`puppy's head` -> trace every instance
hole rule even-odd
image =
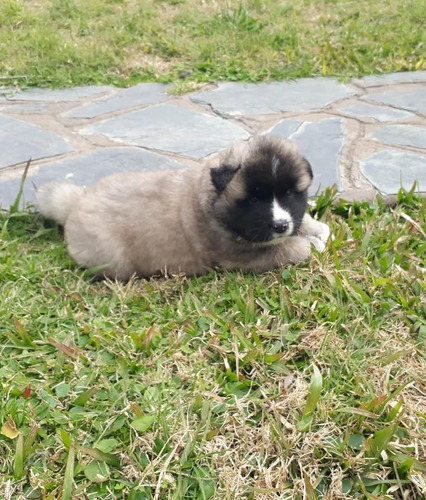
[[[295,145],[288,141],[274,136],[256,136],[247,142],[239,143],[223,154],[220,166],[211,169],[210,174],[216,195],[213,208],[216,216],[221,223],[238,238],[256,244],[267,243],[274,244],[284,237],[294,235],[298,230],[307,207],[308,190],[313,176],[311,167]]]

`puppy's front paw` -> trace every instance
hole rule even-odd
[[[316,222],[320,225],[319,230],[319,231],[315,236],[324,243],[326,243],[330,235],[330,230],[328,225],[324,223],[318,221]]]
[[[315,247],[317,251],[321,253],[325,250],[325,246],[326,246],[324,241],[318,237],[309,235],[305,236],[305,238]],[[328,230],[328,226],[326,226],[327,228]]]

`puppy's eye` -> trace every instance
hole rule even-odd
[[[259,193],[260,191],[259,186],[257,186],[253,189],[251,190],[249,200],[250,203],[256,203],[259,199]]]
[[[286,190],[284,194],[286,195],[284,196],[290,196],[294,194],[294,190],[290,188]]]

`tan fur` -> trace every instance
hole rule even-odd
[[[48,183],[36,188],[36,195],[40,212],[47,218],[56,220],[59,224],[64,225],[69,214],[76,205],[81,196],[84,191],[83,187],[68,183]]]
[[[104,178],[89,188],[70,188],[70,184],[49,184],[41,187],[36,193],[41,213],[64,224],[66,240],[70,254],[78,263],[87,268],[105,266],[98,275],[125,280],[135,274],[144,277],[160,274],[185,273],[189,275],[200,275],[217,266],[226,269],[240,269],[244,271],[264,272],[284,264],[297,262],[309,257],[311,241],[303,236],[291,236],[279,244],[261,246],[238,240],[213,217],[213,206],[218,197],[210,179],[210,169],[205,167],[182,170],[115,174]],[[257,138],[247,142],[239,143],[222,155],[220,162],[243,167],[245,158],[254,154],[261,139]],[[229,185],[229,191],[223,198],[225,203],[242,192],[243,188],[237,173]],[[311,233],[322,233],[319,223],[307,216],[305,227]],[[288,142],[275,139],[277,147],[291,147]],[[296,166],[300,162],[301,154],[294,150]]]

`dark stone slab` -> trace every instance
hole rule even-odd
[[[220,84],[217,89],[196,94],[191,97],[192,102],[210,104],[217,113],[231,116],[279,113],[290,111],[305,111],[322,108],[339,100],[356,94],[355,90],[340,83],[336,80],[328,78],[307,78],[294,81],[287,81],[255,84],[227,83]]]
[[[397,72],[380,75],[372,75],[359,79],[366,85],[380,85],[400,83],[409,83],[426,82],[426,71],[416,71],[414,72]]]
[[[414,182],[418,182],[420,192],[426,192],[426,157],[414,154],[391,150],[384,150],[370,156],[360,162],[360,167],[363,174],[378,190],[385,194],[396,194],[399,190],[402,187],[408,190],[412,188]]]
[[[159,150],[168,151],[198,158],[214,153],[225,148],[236,140],[248,138],[249,134],[242,128],[218,117],[207,115],[171,105],[163,104],[138,111],[125,114],[94,125],[84,130],[84,135],[101,134],[121,142]]]
[[[381,128],[372,133],[371,137],[387,144],[396,145],[418,147],[416,148],[426,149],[426,128],[423,128],[410,125],[389,125]]]
[[[127,89],[117,90],[114,94],[63,113],[62,116],[72,118],[93,118],[104,114],[136,107],[149,104],[155,104],[163,101],[169,98],[166,92],[172,86],[159,83],[143,83]]]
[[[36,186],[53,181],[61,182],[68,181],[78,185],[90,185],[106,175],[122,172],[160,170],[184,168],[184,165],[161,155],[133,147],[123,147],[119,148],[108,148],[95,151],[87,154],[40,166],[39,171],[30,168],[24,188],[23,206],[29,203],[34,205],[35,201],[33,182]],[[8,208],[14,201],[19,190],[20,178],[8,179],[0,178],[0,205],[4,208]]]
[[[426,87],[424,88],[420,88],[404,90],[396,90],[372,94],[368,96],[363,97],[363,100],[379,102],[398,108],[419,113],[426,113]]]
[[[309,193],[313,195],[327,187],[335,184],[340,191],[341,185],[339,169],[340,158],[344,143],[344,134],[343,119],[330,118],[315,122],[299,122],[301,125],[292,133],[281,133],[280,131],[290,130],[296,122],[293,120],[283,120],[269,132],[289,139],[297,145],[310,163],[314,173],[314,180]]]
[[[404,119],[413,116],[412,113],[401,110],[359,102],[339,109],[340,112],[356,117],[369,118],[382,122],[394,121]]]
[[[42,101],[55,102],[76,101],[82,98],[111,91],[115,88],[111,86],[83,86],[71,88],[54,90],[50,89],[28,89],[7,95],[7,100],[16,101]]]
[[[25,162],[32,158],[33,160],[37,159],[46,158],[73,151],[73,149],[68,142],[53,132],[41,128],[41,127],[8,117],[4,115],[0,115],[0,168],[9,166]]]

